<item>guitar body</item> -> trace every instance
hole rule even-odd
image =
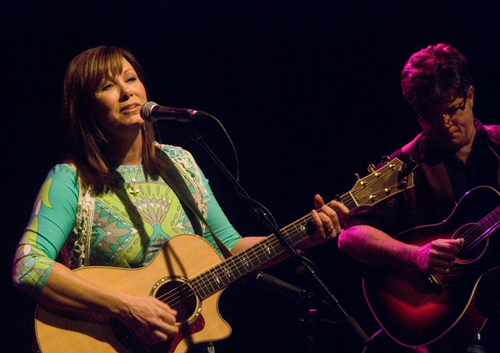
[[[88,267],[75,270],[78,275],[95,283],[113,290],[136,296],[160,296],[173,289],[184,287],[179,293],[193,297],[185,308],[178,308],[175,303],[165,302],[178,310],[179,332],[168,344],[157,347],[142,347],[131,333],[114,323],[101,323],[88,321],[80,315],[70,315],[39,305],[36,312],[35,327],[38,344],[42,353],[65,352],[76,352],[80,353],[93,352],[105,353],[110,352],[128,353],[145,352],[182,353],[186,351],[191,345],[202,342],[222,339],[230,336],[231,328],[221,317],[218,310],[218,301],[222,290],[202,301],[189,288],[187,280],[222,262],[220,255],[206,240],[195,235],[178,235],[167,242],[151,263],[144,267],[136,269],[126,269],[111,267]]]
[[[489,256],[493,249],[498,250],[497,234],[482,238],[485,227],[483,223],[485,218],[489,220],[500,204],[500,196],[496,190],[488,187],[479,187],[472,190],[463,197],[449,217],[443,222],[438,224],[418,227],[402,233],[397,238],[403,242],[420,246],[440,238],[464,238],[466,241],[449,273],[445,275],[425,276],[418,270],[406,268],[369,268],[363,279],[363,287],[369,307],[384,331],[399,344],[410,347],[425,346],[429,352],[461,352],[472,342],[484,325],[494,300],[494,293],[499,289],[498,256]],[[495,213],[494,223],[500,222],[500,216]],[[478,246],[466,246],[471,242]]]

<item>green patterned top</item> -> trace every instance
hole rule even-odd
[[[125,182],[122,192],[114,193],[105,193],[96,197],[93,210],[89,260],[89,264],[130,268],[143,266],[149,263],[166,241],[176,235],[194,233],[192,226],[175,193],[161,178],[155,181],[145,177],[142,166],[120,166],[118,170]],[[58,164],[50,171],[37,196],[30,221],[20,241],[15,255],[13,276],[15,285],[24,292],[36,298],[43,289],[53,264],[57,259],[71,268],[79,266],[75,259],[75,243],[80,235],[73,231],[79,210],[78,206],[80,190],[77,176],[73,166],[69,164]],[[230,249],[241,238],[230,223],[217,202],[206,179],[189,152],[181,148],[167,145],[160,146],[167,153],[179,170],[207,222],[224,244]],[[217,248],[209,231],[204,228],[204,237]]]

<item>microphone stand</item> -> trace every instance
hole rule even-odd
[[[301,256],[286,239],[264,209],[258,203],[253,200],[220,160],[203,139],[203,136],[191,129],[190,133],[192,140],[198,144],[210,157],[236,188],[238,194],[246,199],[254,209],[257,216],[270,231],[275,234],[283,247],[298,264],[301,271],[304,276],[309,279],[317,291],[325,298],[322,302],[333,310],[339,316],[340,320],[350,331],[353,336],[366,346],[370,343],[370,337],[366,334],[353,317],[349,316],[341,306],[336,297],[331,293],[310,264],[310,261]]]

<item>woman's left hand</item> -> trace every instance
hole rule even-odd
[[[327,206],[320,195],[315,195],[314,202],[316,209],[311,211],[312,219],[317,230],[307,239],[302,242],[301,247],[305,248],[313,246],[335,238],[339,235],[344,225],[349,214],[348,208],[340,202],[334,200],[330,201]]]

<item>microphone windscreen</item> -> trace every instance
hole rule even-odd
[[[153,116],[152,112],[154,107],[158,105],[157,103],[151,101],[142,105],[140,110],[140,114],[144,121],[145,120],[147,122],[153,122],[156,120]]]

